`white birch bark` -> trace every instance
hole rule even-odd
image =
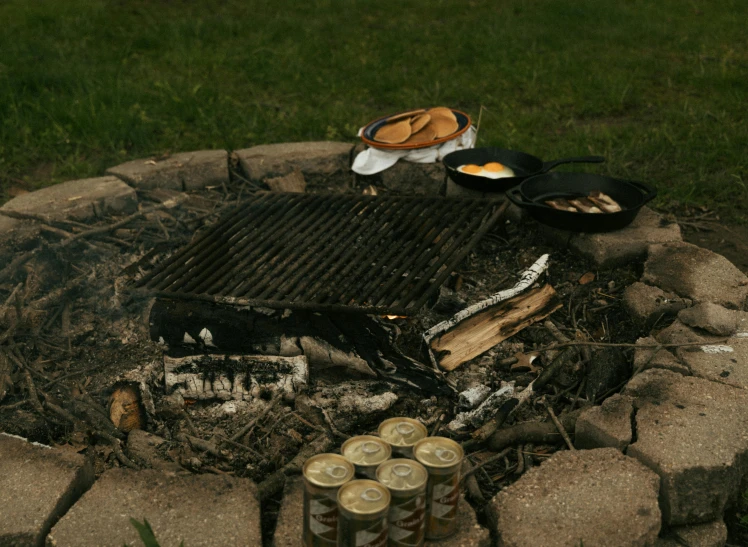
[[[510,288],[499,292],[482,301],[472,305],[457,313],[450,319],[440,322],[424,332],[423,337],[431,361],[434,368],[439,368],[430,346],[430,342],[437,336],[451,329],[461,322],[489,307],[516,296],[533,285],[544,271],[548,268],[548,264],[549,254],[544,254],[529,268],[521,274],[520,279],[516,285]]]

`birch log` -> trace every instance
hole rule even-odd
[[[164,357],[165,388],[168,394],[176,390],[185,398],[202,400],[215,398],[223,400],[249,400],[260,396],[264,390],[279,394],[287,400],[293,400],[297,393],[305,389],[308,381],[308,368],[306,356],[291,357],[228,355],[200,355],[181,358]]]
[[[450,330],[432,340],[429,346],[429,352],[443,370],[452,371],[463,363],[479,355],[533,323],[546,317],[561,307],[561,303],[554,289],[549,285],[544,285],[480,311]]]
[[[499,292],[482,301],[475,304],[457,313],[450,319],[433,326],[422,335],[433,366],[437,368],[437,360],[431,349],[431,342],[438,336],[452,329],[465,320],[488,308],[517,296],[534,284],[548,267],[549,254],[544,254],[529,268],[522,273],[519,281],[514,287]]]

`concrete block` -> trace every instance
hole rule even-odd
[[[623,451],[627,448],[632,439],[633,398],[617,394],[608,398],[599,406],[593,407],[582,412],[575,423],[575,446],[579,449],[588,449],[610,447]]]
[[[203,150],[174,154],[164,159],[157,160],[149,159],[141,159],[130,161],[108,169],[107,173],[118,177],[135,188],[146,189],[163,188],[182,191],[200,189],[207,186],[218,185],[229,181],[228,161],[228,153],[224,150]]]
[[[620,230],[604,233],[576,233],[543,226],[541,232],[546,239],[555,244],[565,245],[574,253],[587,259],[598,268],[609,268],[626,264],[635,261],[642,261],[646,257],[649,244],[668,242],[680,242],[682,237],[678,224],[665,222],[664,218],[647,207],[642,207],[638,215],[630,225]]]
[[[634,397],[636,439],[627,449],[627,455],[636,458],[658,474],[661,478],[660,501],[664,523],[671,526],[687,525],[710,522],[721,518],[728,503],[736,498],[748,470],[748,391],[723,384],[691,376],[686,377],[666,370],[652,369],[633,377],[622,394]]]
[[[90,461],[80,454],[56,449],[29,442],[22,438],[0,433],[0,545],[11,547],[36,547],[43,545],[44,539],[53,525],[79,498],[94,483],[94,472]]]
[[[561,451],[525,474],[515,483],[498,493],[491,502],[493,511],[498,515],[499,544],[505,547],[562,547],[585,545],[600,547],[645,546],[655,544],[660,528],[660,511],[658,503],[659,477],[640,463],[613,448],[601,448],[593,450]]]
[[[743,310],[748,298],[748,277],[724,257],[709,250],[685,242],[669,243],[651,245],[648,250],[648,257],[644,266],[644,272],[641,280],[646,283],[657,286],[666,291],[671,291],[685,298],[689,298],[696,302],[713,302],[731,309]]]
[[[136,212],[138,202],[136,192],[126,184],[114,177],[106,176],[102,177],[69,181],[18,196],[3,205],[2,210],[40,215],[51,220],[64,220],[87,221],[111,214],[120,215]],[[0,216],[0,232],[17,227],[22,221]]]
[[[103,473],[94,486],[52,529],[48,541],[58,547],[120,547],[124,544],[137,546],[141,543],[137,532],[130,522],[131,517],[139,521],[148,520],[160,545],[177,546],[183,541],[189,547],[224,545],[241,545],[258,546],[262,544],[260,521],[260,505],[256,497],[256,487],[251,481],[227,476],[205,475],[175,476],[154,470],[113,469]]]
[[[261,145],[246,149],[235,151],[241,166],[251,181],[261,182],[266,179],[288,175],[296,170],[300,171],[306,181],[308,190],[315,191],[341,192],[351,188],[354,175],[350,168],[352,144],[339,142],[320,141],[322,142],[304,142]]]

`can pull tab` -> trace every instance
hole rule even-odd
[[[397,464],[392,467],[393,474],[399,477],[404,478],[409,477],[412,473],[412,469],[409,465],[401,464]]]
[[[366,488],[360,495],[361,499],[367,502],[375,502],[379,501],[383,497],[382,493],[378,490],[374,488]]]
[[[457,459],[457,455],[454,450],[441,448],[436,448],[435,453],[436,457],[442,461],[447,463],[452,462]]]
[[[335,479],[341,479],[345,477],[348,471],[344,466],[337,465],[333,465],[326,468],[325,471],[328,475]]]
[[[379,452],[382,450],[381,446],[374,442],[366,441],[361,446],[361,450],[366,454],[374,454]]]
[[[395,429],[400,435],[407,436],[413,434],[416,428],[411,424],[405,423],[400,423],[396,425]]]

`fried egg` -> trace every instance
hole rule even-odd
[[[457,167],[457,171],[474,176],[478,176],[495,179],[510,177],[515,176],[513,170],[497,162],[490,162],[480,166],[473,164],[468,164]]]

